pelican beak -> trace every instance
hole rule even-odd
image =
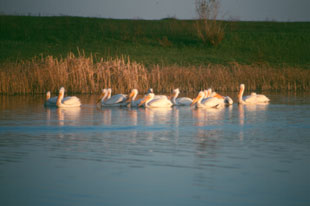
[[[168,96],[169,101],[170,100],[174,97],[176,92],[172,92],[172,94]]]
[[[198,95],[193,101],[191,104],[192,107],[196,102],[198,102],[198,101],[201,97],[201,95]]]
[[[101,101],[104,96],[104,92],[103,94],[102,92],[99,98],[96,103],[97,104]]]
[[[127,100],[126,101],[126,102],[130,102],[132,99],[134,95],[134,92],[131,92],[129,95]]]
[[[219,99],[224,99],[224,97],[216,93],[214,96],[215,97]]]
[[[146,101],[150,99],[150,96],[148,95],[144,97],[144,98],[138,106],[139,106],[143,105]]]

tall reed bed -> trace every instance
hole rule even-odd
[[[76,56],[71,53],[65,58],[55,58],[51,56],[36,58],[28,61],[24,61],[13,63],[4,63],[0,65],[0,94],[26,94],[43,93],[50,91],[57,93],[60,87],[64,86],[69,93],[99,93],[101,89],[110,87],[115,93],[127,93],[130,89],[135,88],[144,93],[150,86],[157,92],[169,92],[178,86],[183,92],[195,92],[210,87],[218,91],[238,91],[240,83],[246,84],[246,89],[253,91],[271,90],[284,91],[310,90],[310,70],[288,67],[280,69],[275,69],[267,65],[242,65],[235,63],[225,66],[223,65],[211,64],[205,67],[189,67],[169,66],[161,67],[157,65],[147,68],[143,65],[124,57],[106,60],[82,55]]]

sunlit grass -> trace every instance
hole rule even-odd
[[[106,59],[119,57],[123,55],[128,56],[132,59],[147,66],[159,64],[165,66],[177,65],[186,67],[213,64],[229,65],[234,62],[248,65],[266,63],[275,68],[290,67],[310,68],[310,22],[292,22],[288,23],[270,22],[221,22],[225,31],[225,35],[222,41],[216,46],[205,44],[197,35],[194,20],[179,20],[175,19],[155,20],[122,20],[70,17],[42,17],[20,16],[0,16],[0,62],[9,61],[14,62],[21,59],[31,59],[35,56],[41,55],[45,56],[64,57],[70,52],[78,54],[78,50],[84,50],[87,57],[92,54],[97,57]]]
[[[310,89],[310,70],[298,68],[287,67],[280,69],[276,69],[266,64],[256,65],[242,65],[237,63],[233,63],[228,65],[212,64],[198,67],[193,66],[189,67],[179,66],[163,66],[157,65],[147,68],[142,64],[133,61],[128,57],[117,58],[106,60],[102,58],[98,59],[92,56],[87,57],[82,54],[76,57],[73,53],[69,53],[65,58],[56,58],[51,56],[34,58],[30,60],[21,61],[12,63],[8,62],[0,64],[0,94],[25,94],[44,93],[49,90],[56,94],[60,87],[64,86],[69,93],[99,93],[102,88],[111,87],[115,93],[127,93],[130,89],[135,88],[142,92],[146,92],[147,89],[151,87],[157,92],[169,92],[178,86],[182,92],[196,92],[210,87],[218,91],[237,91],[241,82],[246,84],[248,90],[253,91],[271,90],[276,91],[296,91],[301,90],[305,91]]]

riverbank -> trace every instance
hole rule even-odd
[[[171,18],[160,20],[124,20],[69,17],[0,16],[1,29],[0,36],[0,94],[25,94],[44,93],[49,90],[56,93],[62,85],[71,93],[98,93],[102,88],[111,87],[114,92],[128,92],[131,88],[136,88],[143,92],[152,86],[156,92],[169,92],[178,86],[182,91],[194,92],[211,87],[218,91],[238,91],[240,82],[246,84],[249,91],[310,91],[310,54],[310,22],[240,22],[226,21],[220,22],[225,29],[225,35],[223,41],[219,45],[214,46],[203,43],[199,38],[195,29],[195,20],[179,20]]]
[[[224,27],[224,39],[216,46],[205,44],[198,36],[195,27],[196,20],[180,20],[172,18],[160,20],[129,20],[71,17],[66,16],[62,17],[7,16],[1,15],[0,20],[0,62],[14,62],[22,60],[30,60],[36,56],[52,56],[57,58],[64,57],[71,52],[78,56],[79,51],[84,51],[86,57],[92,55],[106,60],[123,56],[129,56],[132,60],[150,67],[154,65],[167,66],[176,65],[184,67],[198,66],[206,66],[213,64],[228,65],[235,62],[242,65],[267,64],[275,68],[289,67],[310,68],[310,26],[310,22],[254,22],[222,21],[218,22]]]

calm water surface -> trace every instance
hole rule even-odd
[[[149,205],[234,205],[238,206],[259,205],[310,205],[310,96],[305,94],[294,95],[270,94],[271,105],[243,106],[235,105],[221,109],[193,109],[186,107],[160,109],[97,108],[94,104],[96,96],[80,96],[83,103],[82,108],[68,109],[43,108],[44,96],[0,96],[0,187],[1,205]]]

